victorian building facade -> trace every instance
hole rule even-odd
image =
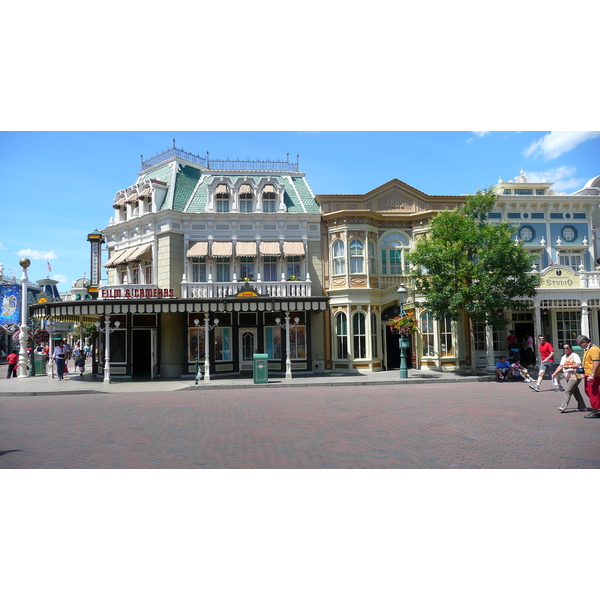
[[[527,310],[515,312],[507,305],[505,316],[509,323],[505,329],[497,329],[475,321],[475,356],[470,356],[469,325],[466,317],[458,321],[439,320],[421,306],[424,299],[414,288],[404,308],[419,321],[419,332],[411,338],[411,361],[414,368],[436,370],[458,370],[474,363],[479,367],[492,369],[497,359],[507,352],[506,338],[510,329],[515,329],[518,337],[543,334],[558,348],[581,332],[598,339],[600,273],[597,269],[600,177],[593,179],[581,190],[569,195],[556,193],[548,182],[529,182],[522,171],[514,181],[499,181],[495,188],[500,200],[488,218],[492,221],[508,220],[515,229],[515,242],[521,241],[532,254],[532,272],[541,273],[541,283]],[[398,312],[397,288],[401,284],[410,289],[408,270],[409,254],[417,239],[427,231],[430,220],[438,211],[459,208],[466,200],[461,196],[430,196],[398,180],[393,180],[363,195],[318,195],[325,230],[323,250],[325,261],[323,286],[330,299],[326,364],[336,371],[389,369],[399,367],[398,339],[386,326],[389,318]]]
[[[268,371],[283,372],[322,370],[324,354],[322,332],[327,300],[322,291],[321,230],[319,208],[303,173],[298,172],[298,164],[287,161],[223,161],[192,155],[175,147],[144,162],[136,182],[117,193],[111,204],[115,213],[101,233],[109,253],[101,263],[106,275],[95,299],[64,302],[59,306],[33,309],[40,316],[49,309],[55,319],[64,315],[83,320],[97,320],[111,336],[98,336],[98,357],[105,355],[104,339],[110,339],[110,361],[97,360],[98,374],[108,367],[113,376],[181,377],[195,373],[198,363],[206,378],[216,374],[236,374],[253,369],[253,355],[260,352],[268,356]]]

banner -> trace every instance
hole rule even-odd
[[[0,325],[7,325],[20,324],[21,285],[0,285]]]

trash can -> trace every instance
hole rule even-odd
[[[47,363],[45,355],[34,355],[34,366],[36,375],[41,375],[46,373],[46,365]]]
[[[253,354],[253,376],[255,384],[260,383],[268,383],[268,354]]]

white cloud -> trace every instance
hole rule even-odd
[[[571,192],[582,188],[588,180],[580,177],[575,177],[576,167],[572,167],[564,165],[558,167],[539,172],[531,171],[526,171],[526,176],[530,182],[539,182],[544,181],[553,183],[553,189],[560,192],[565,191]]]
[[[549,133],[542,138],[531,143],[524,151],[524,155],[528,156],[532,155],[536,156],[540,155],[544,158],[549,159],[554,159],[571,150],[585,141],[600,136],[600,132],[586,131],[588,132],[562,132],[558,131]]]
[[[16,254],[21,257],[26,257],[32,259],[38,259],[47,260],[56,259],[57,255],[52,251],[43,251],[31,249],[21,249]]]
[[[472,131],[472,133],[479,137],[481,137],[485,136],[485,135],[490,133],[490,131]]]
[[[0,250],[5,250],[7,249],[0,241]]]
[[[58,281],[60,284],[65,283],[71,283],[71,281],[65,276],[60,274],[48,273],[47,276],[51,279]]]

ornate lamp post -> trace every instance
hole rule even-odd
[[[205,324],[201,327],[198,319],[194,319],[194,323],[198,329],[198,338],[199,338],[199,331],[204,329],[205,335],[205,345],[204,378],[205,382],[210,380],[210,369],[209,332],[219,325],[219,318],[215,318],[211,326],[209,322],[209,314],[204,312],[204,318]],[[199,339],[197,345],[196,368],[196,375],[195,384],[198,384],[199,376],[198,354],[199,340]]]
[[[399,345],[400,349],[400,360],[401,358],[400,366],[399,379],[408,379],[406,353],[407,349],[410,345],[410,337],[400,333]],[[400,284],[397,290],[399,298],[399,317],[403,317],[407,315],[404,309],[403,304],[406,299],[408,292],[404,285]]]
[[[51,378],[54,378],[54,360],[53,356],[54,350],[54,333],[56,328],[56,324],[53,320],[49,320],[46,327],[49,334],[49,339],[48,348],[49,346],[48,355],[48,360],[46,372],[47,375],[51,375]]]
[[[18,364],[19,368],[18,377],[20,378],[28,376],[27,367],[28,361],[27,348],[27,344],[29,337],[29,327],[27,326],[28,310],[28,275],[27,270],[31,263],[30,259],[26,258],[22,258],[19,262],[23,270],[21,286],[21,319],[19,343],[20,347]]]
[[[285,379],[292,379],[291,359],[290,344],[290,320],[289,311],[286,311],[285,316],[285,324],[281,324],[281,319],[278,317],[275,319],[276,323],[280,328],[285,329],[286,335],[286,368]],[[299,318],[297,316],[294,320],[294,324],[297,324],[299,322]]]
[[[111,328],[110,325],[110,317],[106,315],[105,322],[105,326],[101,328],[101,323],[96,321],[95,326],[99,332],[105,333],[105,353],[104,376],[103,383],[109,384],[111,383],[110,368],[110,333],[111,333],[120,327],[120,321],[115,321],[115,327]]]

